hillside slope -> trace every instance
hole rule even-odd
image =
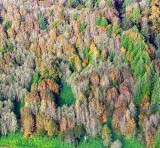
[[[60,142],[62,147],[67,147],[66,143],[70,143],[69,147],[87,147],[110,147],[114,148],[129,147],[137,147],[158,148],[160,139],[159,129],[160,119],[160,79],[159,75],[160,65],[160,2],[157,0],[142,0],[137,1],[127,0],[99,0],[95,1],[73,0],[69,1],[65,0],[32,0],[12,1],[5,0],[0,2],[0,91],[0,135],[3,135],[0,139],[0,146],[24,147],[19,142],[15,140],[10,132],[15,132],[16,137],[20,138],[25,147],[54,147],[54,144]],[[41,142],[36,139],[44,139],[44,146],[36,145],[33,141]],[[45,138],[47,142],[47,135],[49,140],[53,141],[45,145]],[[25,138],[21,138],[21,131]],[[29,141],[27,146],[26,137]]]

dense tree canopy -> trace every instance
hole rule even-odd
[[[160,99],[160,79],[159,75],[160,69],[160,9],[160,5],[158,0],[141,0],[137,1],[129,0],[54,0],[33,0],[13,1],[9,0],[7,1],[0,1],[0,146],[9,147],[58,147],[81,147],[86,148],[109,147],[114,148],[145,147],[149,148],[153,147],[158,148],[159,141]]]

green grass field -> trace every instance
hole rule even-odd
[[[60,92],[60,97],[58,101],[58,105],[61,106],[65,105],[69,106],[73,103],[74,103],[76,99],[75,98],[72,92],[71,87],[66,84],[67,83],[62,83],[62,90]]]
[[[14,133],[16,134],[11,133],[6,136],[2,136],[0,139],[0,147],[7,146],[5,147],[18,148],[73,148],[74,146],[70,144],[63,142],[59,137],[53,138],[52,138],[45,136],[42,137],[38,136],[34,136],[31,138],[24,138],[22,133]]]
[[[24,138],[22,133],[18,132],[16,133],[11,133],[5,136],[2,136],[0,139],[0,148],[4,147],[17,148],[103,148],[102,140],[99,138],[88,138],[88,140],[86,141],[81,141],[78,146],[75,146],[75,144],[70,144],[63,141],[58,136],[53,138],[54,137],[40,136],[34,136],[30,138]]]

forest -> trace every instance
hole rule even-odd
[[[0,148],[160,148],[160,38],[160,0],[0,0]]]

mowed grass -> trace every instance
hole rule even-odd
[[[101,138],[97,137],[93,138],[89,137],[86,141],[82,138],[81,142],[76,146],[75,147],[75,143],[72,143],[72,144],[64,142],[61,138],[57,136],[57,137],[38,136],[34,136],[29,138],[24,138],[23,134],[19,132],[15,133],[9,133],[8,135],[0,137],[0,148],[6,147],[13,148],[104,148],[103,143]],[[122,148],[144,148],[145,146],[137,140],[134,138],[126,139],[121,137],[121,135],[116,135],[115,140],[118,139],[122,142]]]
[[[90,139],[89,137],[87,141],[81,141],[77,147],[78,148],[104,148],[102,139],[98,137],[92,138],[94,137],[90,137]]]
[[[62,87],[60,93],[60,97],[58,101],[58,105],[62,107],[63,105],[67,105],[68,106],[72,105],[75,101],[76,100],[72,92],[71,87],[66,84],[67,83],[62,83]]]
[[[5,136],[2,136],[0,139],[0,148],[4,147],[15,148],[103,148],[102,140],[99,138],[88,138],[86,141],[82,140],[76,147],[74,143],[73,144],[67,143],[61,140],[59,136],[52,138],[54,137],[40,136],[34,136],[30,138],[24,138],[22,133],[18,132],[16,133],[11,133]]]
[[[53,138],[45,136],[34,136],[30,138],[24,138],[22,133],[16,132],[18,133],[11,133],[5,136],[2,136],[0,139],[0,148],[4,147],[19,148],[74,148],[74,145],[66,143],[63,141],[58,137]]]

